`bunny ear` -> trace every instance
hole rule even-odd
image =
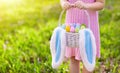
[[[93,71],[95,66],[96,54],[96,45],[94,36],[92,32],[90,31],[92,30],[86,29],[82,29],[84,30],[80,30],[79,35],[79,39],[80,37],[79,42],[80,52],[82,60],[84,65],[88,71]]]
[[[86,31],[84,31],[85,35],[84,33],[85,37],[85,50],[87,57],[87,58],[90,64],[91,63],[92,65],[93,61],[93,50],[91,37],[89,31],[84,30]]]
[[[50,42],[52,56],[52,66],[54,69],[58,68],[63,61],[64,57],[65,49],[65,45],[63,41],[65,41],[65,30],[61,29],[63,28],[57,27],[54,31],[52,36],[51,39],[51,44]]]

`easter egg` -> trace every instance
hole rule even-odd
[[[87,27],[85,26],[87,25],[83,24],[81,25],[81,29],[83,29]]]
[[[68,25],[66,25],[66,31],[69,32],[70,32],[70,26]]]
[[[63,23],[62,28],[65,29],[66,27],[65,23],[64,25]]]
[[[80,28],[80,25],[76,25],[76,28]]]
[[[79,32],[79,28],[75,28],[75,32]]]
[[[73,24],[73,27],[76,28],[76,24]]]
[[[70,28],[70,32],[75,32],[75,28],[73,26]]]

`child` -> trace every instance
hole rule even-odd
[[[90,28],[93,32],[93,33],[95,36],[96,43],[97,49],[97,55],[96,55],[99,59],[100,55],[100,39],[99,30],[98,15],[98,10],[99,10],[103,9],[105,2],[104,0],[61,0],[61,5],[63,9],[67,10],[66,13],[66,19],[65,23],[67,24],[74,23],[86,23],[84,24],[88,25],[87,23],[88,21],[86,16],[83,11],[83,9],[88,11],[88,12],[90,16],[90,27],[92,28]],[[72,48],[67,48],[66,51],[65,56],[68,58],[70,58],[70,73],[79,73],[80,68],[79,67],[79,63],[81,60],[80,56],[80,52],[78,48],[70,49]],[[82,73],[90,73],[92,72],[87,71],[85,67],[83,65],[83,69]]]

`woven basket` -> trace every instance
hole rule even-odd
[[[66,32],[66,46],[72,48],[79,48],[79,33]],[[88,26],[90,29],[90,18],[88,12],[85,10],[83,10],[85,13],[87,17],[88,22]],[[58,23],[59,26],[61,26],[61,22],[62,16],[65,11],[66,10],[63,10],[60,15]],[[80,30],[82,30],[81,28]]]
[[[79,40],[78,42],[79,38],[79,34],[77,33],[66,32],[66,45],[67,47],[76,48],[74,47],[78,48],[79,46]]]

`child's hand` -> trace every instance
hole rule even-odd
[[[87,9],[87,4],[82,1],[78,1],[74,3],[76,5],[74,6],[80,9]]]
[[[63,9],[67,10],[72,7],[74,6],[72,5],[67,1],[64,1],[64,3],[63,1],[61,5]]]

